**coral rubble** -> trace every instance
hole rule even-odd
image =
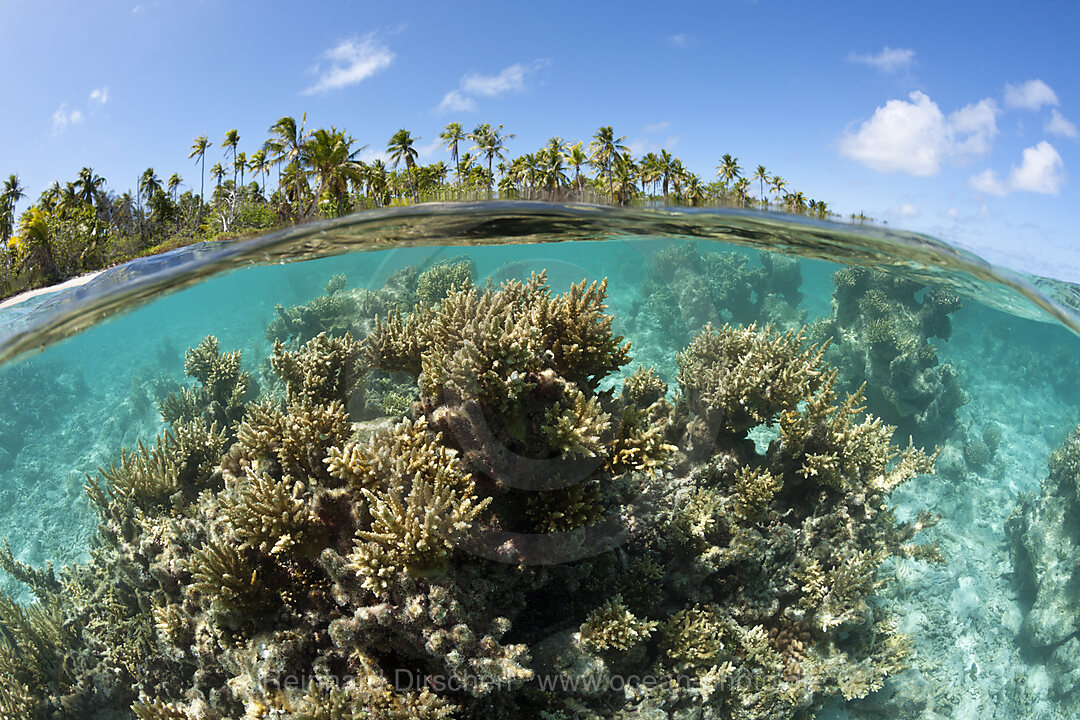
[[[604,282],[583,282],[553,296],[543,274],[480,289],[470,283],[471,268],[448,265],[397,280],[415,296],[359,327],[335,299],[347,292],[341,279],[328,286],[327,306],[279,315],[270,367],[276,378],[256,401],[238,353],[223,353],[211,337],[189,353],[186,370],[199,383],[161,404],[167,430],[88,480],[87,492],[101,519],[90,562],[60,570],[31,568],[0,551],[0,567],[32,589],[39,601],[27,608],[0,597],[0,717],[64,719],[114,715],[152,720],[655,717],[795,718],[808,716],[830,696],[865,697],[905,665],[910,646],[871,596],[886,581],[876,571],[889,556],[940,560],[937,549],[912,543],[916,533],[936,520],[928,514],[899,523],[887,505],[889,492],[918,473],[933,471],[931,455],[890,444],[892,428],[864,413],[859,392],[841,398],[823,346],[808,345],[802,333],[759,326],[704,328],[679,357],[675,397],[651,368],[636,368],[617,391],[603,382],[630,362],[629,344],[613,332]],[[408,373],[419,400],[373,428],[353,406],[371,371]],[[767,266],[797,292],[797,271]],[[763,428],[774,436],[763,450],[748,435]]]

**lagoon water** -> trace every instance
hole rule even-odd
[[[76,289],[37,297],[0,310],[0,532],[16,561],[37,568],[89,563],[100,519],[83,491],[88,477],[118,460],[120,449],[151,442],[165,429],[157,405],[171,391],[194,382],[185,375],[185,351],[214,335],[223,351],[240,350],[244,369],[266,386],[273,346],[266,331],[279,312],[323,297],[333,276],[344,275],[343,294],[381,290],[406,267],[426,269],[468,258],[477,287],[546,272],[552,293],[563,293],[579,280],[606,280],[614,331],[629,340],[631,361],[599,385],[616,387],[638,367],[655,367],[673,402],[678,391],[676,355],[705,324],[773,323],[780,331],[808,326],[808,340],[834,339],[826,360],[840,367],[843,390],[865,382],[890,385],[867,393],[867,411],[902,427],[894,441],[940,448],[934,473],[922,473],[892,491],[886,500],[900,521],[914,520],[922,508],[941,518],[915,538],[940,548],[942,562],[892,556],[879,567],[871,604],[910,638],[912,651],[878,691],[858,699],[824,691],[800,709],[822,718],[1080,718],[1080,499],[1046,483],[1051,456],[1080,422],[1080,318],[1068,303],[1074,289],[1012,274],[927,237],[744,213],[609,209],[495,202],[487,205],[421,207],[356,216],[223,248],[194,248],[105,274]],[[576,694],[541,711],[524,701],[517,711],[555,718],[651,717],[638,695],[609,689],[606,695]],[[295,717],[286,713],[260,715],[248,701],[245,714],[220,715],[230,702],[182,689],[161,697],[188,714],[138,717]],[[132,717],[110,706],[109,693],[145,709],[157,698],[107,689],[105,684],[74,711],[49,704],[48,717]],[[731,711],[684,699],[684,704],[656,705],[670,717],[728,717]],[[460,717],[503,717],[499,704],[452,694]],[[920,309],[944,294],[960,300],[942,305],[947,329],[918,326]],[[641,615],[661,623],[696,594],[684,588]],[[27,607],[41,603],[26,585],[4,575],[2,593]],[[538,668],[543,652],[535,633],[521,636]],[[776,436],[768,423],[750,434],[761,449]],[[906,355],[930,346],[919,368],[903,367]],[[240,694],[235,676],[210,679]],[[71,694],[44,680],[36,692]],[[876,335],[882,316],[890,324],[885,342]],[[659,656],[655,636],[640,652]],[[31,651],[6,629],[9,645]],[[698,575],[695,583],[718,583],[714,576]],[[1058,525],[1046,513],[1057,507]]]

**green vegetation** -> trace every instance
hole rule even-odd
[[[359,154],[369,147],[336,127],[307,130],[305,117],[283,117],[268,128],[268,138],[252,153],[241,152],[239,131],[228,129],[219,147],[224,150],[222,160],[210,166],[211,192],[206,194],[206,162],[215,145],[206,134],[194,137],[188,157],[199,166],[198,190],[179,191],[185,180],[175,172],[164,183],[152,167],[141,173],[136,191],[111,192],[104,178],[85,166],[72,182],[54,182],[16,219],[16,203],[28,196],[17,175],[11,174],[0,192],[0,298],[143,256],[202,241],[232,238],[314,219],[336,217],[362,209],[428,201],[491,199],[581,200],[596,203],[718,205],[779,210],[822,218],[832,217],[825,202],[807,199],[802,192],[788,190],[788,182],[760,166],[748,177],[735,156],[723,154],[713,183],[691,172],[666,149],[635,158],[611,126],[600,127],[589,141],[569,142],[554,136],[537,151],[510,158],[507,144],[514,136],[499,125],[479,124],[470,133],[454,121],[438,134],[452,161],[420,165],[416,143],[421,139],[403,127],[387,141],[384,160],[360,161]],[[757,198],[752,195],[752,181],[758,182]]]

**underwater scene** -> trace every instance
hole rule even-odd
[[[1012,274],[927,236],[748,212],[641,210],[503,202],[373,211],[236,244],[195,246],[107,271],[87,283],[0,306],[0,720],[509,719],[566,720],[1080,718],[1080,346],[1076,287]]]

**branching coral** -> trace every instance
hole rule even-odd
[[[658,625],[657,621],[644,621],[637,618],[624,604],[621,596],[615,595],[604,604],[589,614],[579,631],[582,645],[590,650],[603,652],[609,650],[625,652],[649,638]]]
[[[474,484],[455,457],[446,454],[447,462],[436,464],[423,462],[432,445],[439,442],[438,436],[432,437],[423,419],[414,423],[406,420],[397,426],[388,442],[378,435],[374,441],[374,454],[384,454],[387,445],[398,445],[402,474],[390,475],[387,485],[373,490],[362,488],[373,520],[370,530],[358,530],[351,561],[364,586],[375,591],[385,591],[391,579],[401,573],[427,572],[442,565],[455,544],[470,528],[474,520],[491,500],[477,500]]]
[[[677,377],[682,397],[690,411],[710,425],[740,432],[756,425],[771,423],[782,411],[791,410],[830,379],[830,373],[823,367],[822,358],[826,348],[813,345],[804,348],[802,332],[775,333],[770,326],[760,331],[755,324],[743,329],[726,325],[718,330],[709,325],[695,337],[688,348],[678,356],[679,370]]]
[[[157,439],[153,447],[147,447],[140,442],[136,450],[128,453],[121,449],[120,463],[98,471],[113,498],[122,502],[144,507],[155,504],[162,504],[178,493],[191,497],[212,476],[226,443],[224,433],[215,426],[206,427],[200,418],[177,424]],[[98,480],[89,477],[90,496],[103,510],[107,502]]]
[[[201,386],[175,398],[173,423],[155,443],[138,446],[87,485],[101,521],[89,562],[63,571],[30,568],[2,550],[0,566],[33,588],[41,602],[27,608],[0,601],[0,713],[61,719],[132,714],[145,720],[237,717],[303,720],[673,716],[791,718],[808,715],[830,695],[861,698],[903,665],[906,644],[870,597],[883,581],[877,569],[891,555],[932,559],[937,550],[911,543],[934,516],[898,523],[887,503],[888,492],[917,473],[930,471],[933,458],[915,448],[894,449],[889,426],[863,415],[859,393],[840,400],[822,348],[768,327],[706,327],[680,356],[676,397],[651,369],[637,369],[616,389],[607,377],[629,362],[629,348],[605,313],[605,283],[580,283],[554,296],[542,276],[481,290],[464,281],[472,269],[461,264],[397,273],[384,290],[400,300],[366,335],[320,331],[301,341],[311,318],[275,345],[265,397],[238,406],[239,358],[207,340],[188,355],[189,373]],[[414,374],[420,402],[401,402],[402,417],[355,423],[369,368]],[[594,672],[663,677],[661,684],[552,693],[533,678]],[[776,278],[774,297],[797,298],[798,267],[772,257],[762,267]],[[727,295],[738,298],[745,262],[702,256],[701,265],[733,279]],[[214,424],[203,407],[227,408],[228,427]],[[335,279],[327,298],[360,297]],[[692,688],[675,682],[682,674],[698,678]],[[761,682],[738,685],[747,672]]]
[[[159,403],[160,414],[166,422],[173,424],[202,418],[207,425],[216,424],[229,431],[234,423],[242,416],[244,404],[258,392],[249,374],[241,368],[241,355],[239,351],[221,353],[216,337],[207,336],[198,347],[187,350],[185,364],[185,374],[198,382],[197,389],[183,388],[177,393],[171,393]]]

